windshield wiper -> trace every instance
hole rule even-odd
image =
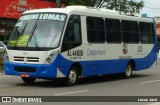
[[[31,40],[33,36],[36,47],[39,47],[38,41],[35,33],[34,33],[37,27],[37,24],[36,24],[33,29],[30,35],[30,37],[28,41],[32,41]]]
[[[35,33],[34,38],[34,39],[36,47],[39,47],[38,41]]]
[[[19,26],[18,28],[17,26],[18,36],[17,34],[18,38],[15,44],[14,49],[17,48],[17,44],[18,42],[19,36],[23,34],[26,27],[28,23],[29,22],[27,22],[24,27],[20,30],[18,30]]]
[[[30,42],[32,38],[35,33],[34,33],[37,27],[37,25],[35,25],[31,32],[29,40]]]
[[[28,21],[23,28],[19,30],[18,29],[19,35],[22,35],[24,32],[28,23]]]

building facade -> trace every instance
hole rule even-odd
[[[0,5],[1,3],[0,10],[0,41],[2,41],[6,44],[7,44],[9,37],[14,26],[17,20],[23,12],[27,11],[28,10],[43,8],[54,8],[56,4],[53,2],[46,1],[42,0],[0,0]]]

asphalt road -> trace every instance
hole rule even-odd
[[[94,78],[81,78],[77,86],[69,87],[67,87],[64,85],[62,80],[52,80],[54,81],[48,80],[40,80],[42,79],[36,80],[36,82],[32,85],[27,85],[23,83],[20,77],[10,76],[0,75],[0,96],[160,96],[160,60],[155,68],[137,72],[133,72],[133,77],[130,79],[121,79],[119,76],[115,75],[109,75],[101,76]],[[72,103],[73,104],[80,105],[84,104],[91,105],[140,105],[160,105],[160,102],[108,102],[86,102],[88,103],[80,102],[72,102]],[[64,103],[59,102],[55,102],[53,103],[46,103],[46,105],[48,104],[57,105],[65,104],[66,105],[72,104],[68,102],[62,102]]]

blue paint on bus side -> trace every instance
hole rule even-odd
[[[149,68],[156,62],[157,58],[157,45],[155,44],[153,48],[149,54],[145,57],[144,58],[128,59],[123,59],[111,60],[107,60],[91,61],[83,61],[77,62],[81,65],[82,69],[82,76],[86,76],[102,74],[108,74],[117,73],[121,73],[125,72],[125,69],[129,61],[131,60],[135,62],[135,71],[147,69]],[[70,67],[73,63],[76,63],[72,61],[70,61],[64,58],[60,55],[61,56],[60,59],[60,64],[61,72],[65,75],[67,75],[67,73]]]
[[[27,74],[31,77],[42,78],[57,78],[57,67],[66,77],[72,64],[76,62],[65,59],[61,54],[58,54],[55,59],[51,64],[25,64],[19,63],[5,62],[5,74],[8,75],[14,75],[19,76],[22,74]],[[86,76],[102,74],[122,73],[126,71],[125,70],[126,66],[130,59],[118,59],[116,60],[108,60],[90,61],[83,61],[77,62],[81,65],[82,69],[82,76]],[[155,44],[151,52],[145,57],[144,58],[132,59],[135,63],[136,67],[135,66],[135,70],[139,70],[146,69],[152,66],[156,60],[157,59],[157,55],[156,50],[157,52],[156,44]],[[36,72],[19,72],[14,69],[15,66],[20,67],[32,67],[36,69]]]

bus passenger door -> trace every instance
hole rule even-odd
[[[79,56],[77,55],[77,51],[81,50],[80,49],[79,47],[82,43],[81,36],[81,31],[80,16],[78,15],[71,15],[68,21],[68,22],[65,32],[64,36],[61,50],[63,57],[69,61],[77,61],[80,59],[76,56]],[[70,62],[63,62],[63,65],[69,66],[72,63]]]

